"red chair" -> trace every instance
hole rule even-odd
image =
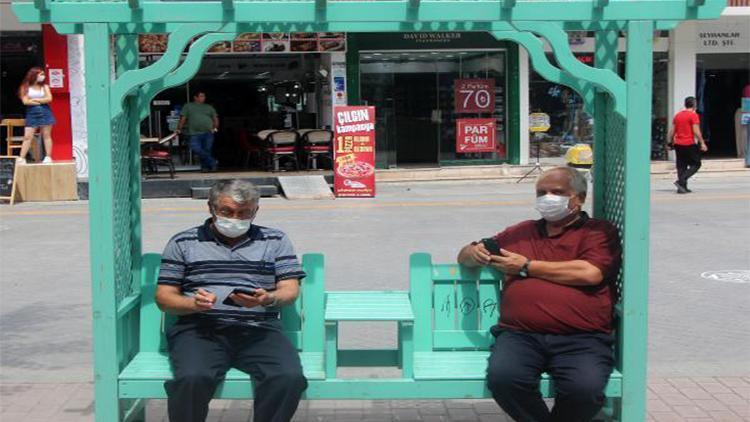
[[[260,166],[262,161],[263,146],[258,137],[250,134],[244,129],[237,129],[234,135],[236,138],[240,149],[243,153],[243,168],[248,168],[250,165],[251,160]]]
[[[313,130],[309,131],[306,131],[302,137],[302,150],[305,158],[306,168],[318,170],[317,161],[320,158],[326,158],[332,167],[333,158],[332,155],[333,133],[328,130]]]
[[[267,166],[274,171],[280,171],[280,162],[282,159],[291,160],[296,170],[299,170],[299,163],[297,157],[298,134],[293,131],[276,131],[267,136],[267,145],[266,150]]]
[[[174,179],[175,170],[170,151],[161,145],[172,139],[168,137],[156,142],[142,142],[141,147],[142,170],[147,174],[158,174],[159,166],[167,166],[171,179]]]

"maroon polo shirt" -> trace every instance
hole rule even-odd
[[[524,221],[494,236],[501,248],[520,254],[532,260],[553,261],[585,260],[600,269],[605,277],[597,286],[569,286],[533,277],[523,278],[516,275],[506,275],[502,291],[500,326],[516,330],[539,333],[562,334],[585,332],[612,332],[612,309],[615,293],[615,284],[621,261],[621,245],[616,227],[607,221],[591,218],[583,211],[581,218],[557,236],[548,236],[544,220]]]

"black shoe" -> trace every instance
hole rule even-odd
[[[680,194],[684,194],[689,192],[684,186],[679,183],[679,181],[675,181],[673,184],[677,187],[677,193]]]

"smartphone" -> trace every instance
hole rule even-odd
[[[500,248],[495,238],[486,238],[481,240],[481,241],[485,248],[489,251],[491,255],[500,255]]]
[[[236,303],[230,296],[233,294],[240,293],[253,296],[255,293],[255,289],[239,287],[233,290],[226,298],[222,303],[225,305],[238,307],[242,307],[242,305]]]

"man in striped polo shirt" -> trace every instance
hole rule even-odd
[[[155,301],[163,311],[180,316],[166,334],[174,379],[165,383],[168,399],[168,413],[171,422],[202,422],[206,419],[209,403],[217,386],[232,366],[252,375],[255,387],[254,420],[261,422],[290,421],[307,386],[297,351],[281,330],[279,307],[292,304],[298,296],[300,280],[305,276],[289,239],[282,231],[251,224],[258,211],[259,193],[253,184],[239,180],[219,181],[210,189],[208,205],[212,216],[203,225],[186,230],[170,239],[163,253]]]

